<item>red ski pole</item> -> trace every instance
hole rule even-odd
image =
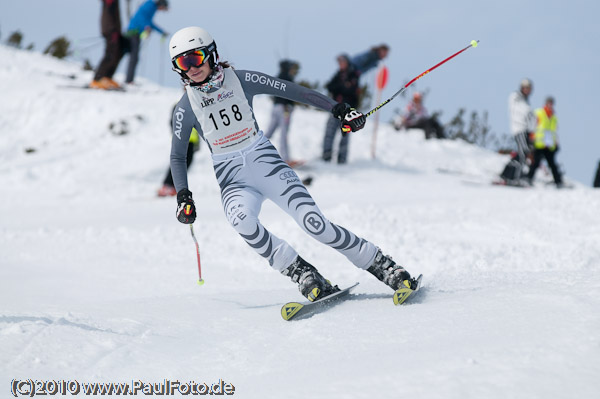
[[[468,46],[459,51],[435,65],[414,78],[398,91],[391,97],[364,115],[368,117],[377,111],[407,89],[409,86],[419,79],[443,64],[460,54],[468,49],[472,47],[477,47],[479,40],[472,40]]]
[[[198,285],[202,285],[204,284],[204,280],[202,279],[201,270],[201,262],[199,246],[198,242],[195,236],[193,228],[193,224],[190,224],[190,229],[192,237],[195,243],[197,255],[198,269],[199,278],[198,281]]]

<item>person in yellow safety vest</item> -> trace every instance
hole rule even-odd
[[[187,167],[189,168],[193,160],[194,154],[199,148],[200,142],[200,138],[198,132],[196,128],[192,128],[187,151]],[[170,167],[169,166],[166,176],[164,180],[163,185],[158,192],[158,196],[162,197],[171,196],[175,196],[177,193],[175,189]]]
[[[545,158],[552,172],[555,184],[559,188],[563,187],[562,177],[555,161],[555,154],[559,149],[557,134],[558,120],[554,110],[554,97],[547,97],[543,108],[536,109],[535,114],[537,118],[537,127],[531,138],[534,147],[533,160],[528,176],[529,183],[532,184],[535,173],[543,158]]]

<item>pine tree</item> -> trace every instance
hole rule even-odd
[[[49,54],[57,58],[62,59],[72,54],[69,50],[70,42],[64,35],[53,40],[44,51],[44,54]]]

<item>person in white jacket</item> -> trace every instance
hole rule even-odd
[[[511,93],[509,96],[508,105],[510,125],[511,132],[515,139],[517,146],[517,151],[504,169],[500,176],[505,184],[510,185],[520,185],[521,177],[527,176],[523,171],[528,154],[531,152],[529,134],[535,130],[535,117],[529,102],[529,97],[533,89],[533,85],[530,79],[522,79],[519,90]]]

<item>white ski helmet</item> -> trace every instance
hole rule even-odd
[[[207,59],[212,69],[218,64],[218,56],[217,47],[211,35],[205,30],[199,27],[186,27],[176,32],[171,38],[169,44],[169,51],[171,60],[174,66],[174,70],[181,74],[182,72],[176,68],[174,61],[176,57],[191,51],[199,49],[204,49],[207,55]]]

